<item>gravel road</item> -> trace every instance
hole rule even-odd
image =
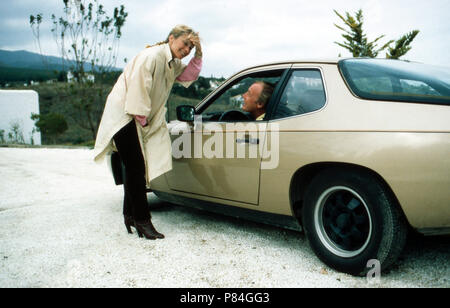
[[[379,282],[340,273],[328,268],[316,258],[302,233],[290,231],[164,203],[151,193],[147,196],[151,205],[154,225],[167,237],[163,240],[149,241],[127,234],[122,218],[122,186],[115,186],[106,165],[97,165],[92,162],[92,151],[87,149],[23,148],[0,148],[0,287],[249,287],[450,287],[450,236],[432,237],[411,236],[400,259],[389,273],[383,273]]]

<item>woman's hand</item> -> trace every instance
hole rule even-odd
[[[190,41],[191,41],[195,48],[195,57],[198,58],[202,58],[202,50],[200,40],[200,36],[199,38],[198,33],[194,34],[191,34],[189,37]]]

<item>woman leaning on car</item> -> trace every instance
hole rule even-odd
[[[125,226],[131,234],[131,226],[135,228],[140,238],[144,236],[148,239],[165,238],[162,234],[156,231],[152,223],[147,201],[146,190],[152,180],[166,172],[172,169],[171,143],[165,120],[166,109],[165,105],[174,82],[178,82],[187,87],[198,78],[202,64],[202,53],[199,35],[186,25],[177,25],[170,33],[165,41],[149,46],[138,54],[126,67],[118,79],[107,99],[97,135],[95,147],[95,161],[100,162],[104,159],[106,154],[117,151],[125,167],[123,211]],[[195,47],[195,55],[186,66],[180,61],[191,53]]]

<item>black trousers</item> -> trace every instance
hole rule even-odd
[[[134,119],[115,134],[113,138],[120,157],[125,167],[124,191],[123,214],[128,216],[132,216],[136,221],[140,221],[149,220],[151,217],[147,200],[145,172],[145,163],[138,137],[136,125]]]

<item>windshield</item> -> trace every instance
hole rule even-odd
[[[362,98],[368,99],[411,102],[415,102],[450,105],[450,68],[440,67],[423,64],[397,60],[381,59],[348,59],[339,61],[339,67],[346,81],[353,93]]]

